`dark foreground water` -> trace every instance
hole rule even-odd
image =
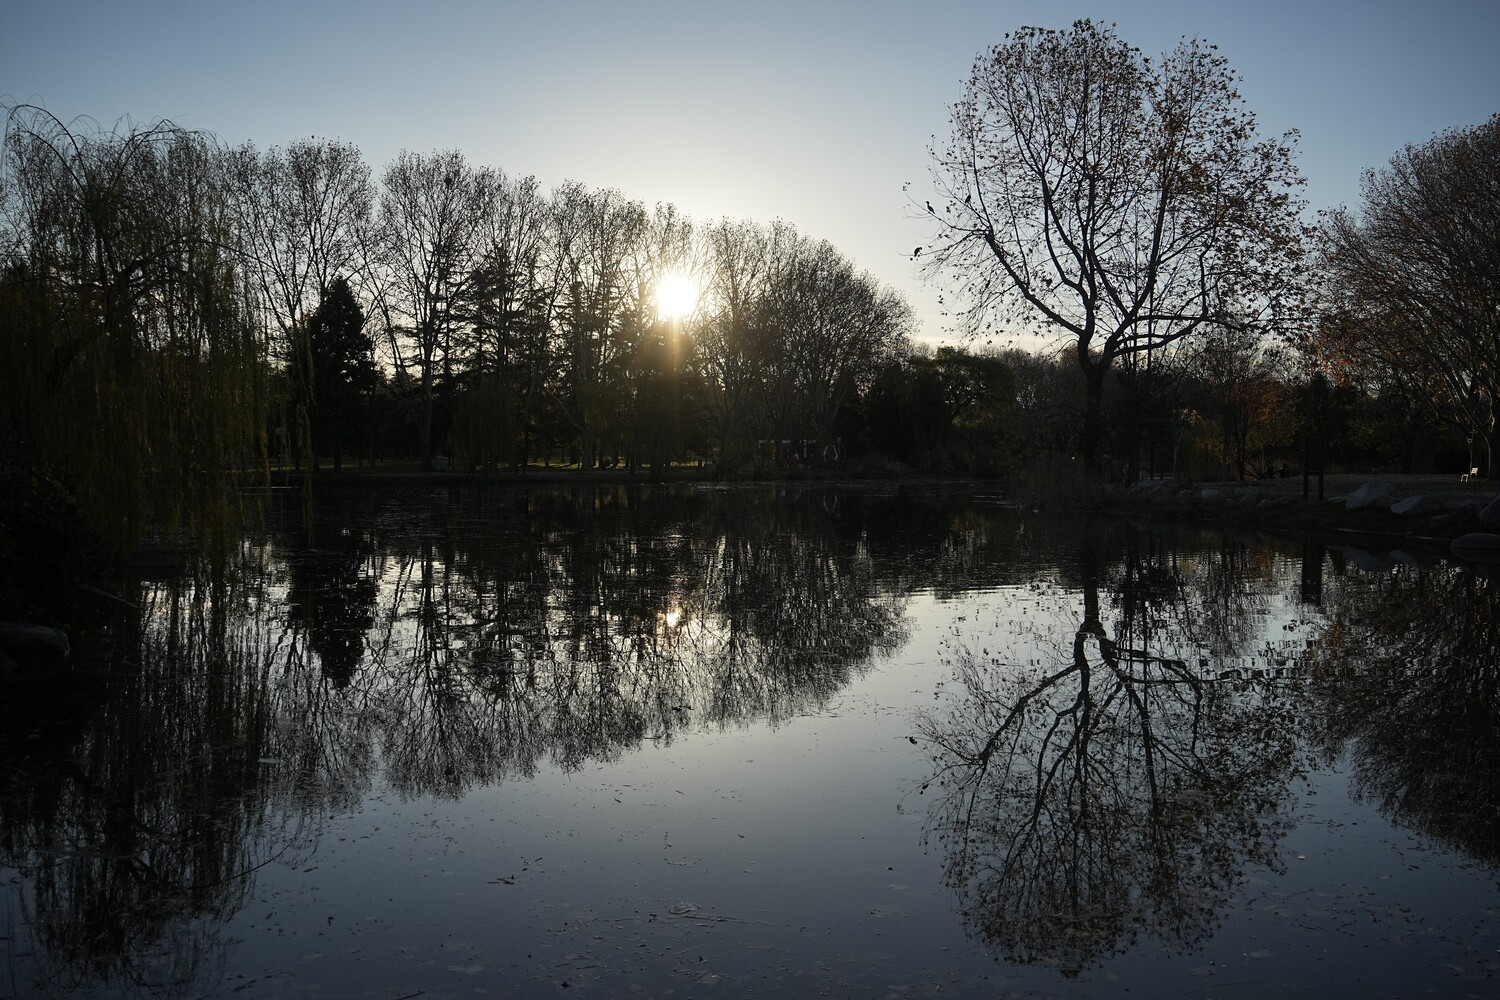
[[[266,529],[217,572],[160,573],[139,585],[140,615],[80,630],[70,671],[6,682],[0,721],[0,996],[321,997],[671,996],[1492,997],[1500,993],[1500,647],[1494,587],[1482,571],[1426,556],[1024,517],[991,500],[951,494],[747,489],[662,492],[395,491],[321,496],[310,524],[293,494],[265,497]]]

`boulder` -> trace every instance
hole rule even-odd
[[[1451,548],[1454,553],[1464,558],[1479,561],[1500,561],[1500,535],[1483,532],[1473,532],[1459,537],[1451,543]]]
[[[66,634],[57,629],[44,626],[19,623],[0,623],[0,648],[12,654],[40,654],[62,657],[68,656],[70,646]]]
[[[1345,499],[1345,505],[1348,510],[1356,510],[1370,508],[1389,510],[1395,501],[1393,489],[1389,483],[1373,482],[1362,485]]]
[[[66,634],[54,628],[23,623],[0,623],[0,675],[6,676],[25,671],[50,670],[62,666],[70,651],[70,644]]]
[[[1487,529],[1495,529],[1500,528],[1500,495],[1498,495],[1479,508],[1478,515],[1481,526]]]
[[[1445,504],[1440,498],[1432,496],[1418,495],[1393,503],[1390,509],[1392,513],[1400,515],[1422,515],[1436,513],[1445,509]]]
[[[1450,534],[1465,526],[1472,524],[1473,516],[1471,512],[1456,510],[1448,510],[1443,513],[1434,516],[1428,521],[1427,530],[1440,534]]]
[[[1283,495],[1281,496],[1270,496],[1259,499],[1256,503],[1256,508],[1262,510],[1269,509],[1288,508],[1296,505],[1298,501],[1295,497]]]

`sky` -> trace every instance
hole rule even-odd
[[[1361,174],[1445,130],[1479,124],[1500,110],[1500,4],[1492,0],[1215,0],[1069,3],[1065,0],[820,0],[740,2],[455,0],[108,2],[89,0],[0,0],[0,100],[39,104],[65,121],[86,115],[104,126],[161,119],[265,148],[316,135],[356,143],[376,174],[401,150],[460,149],[470,161],[537,178],[545,190],[571,179],[653,204],[669,201],[695,219],[786,220],[807,236],[828,240],[857,265],[909,298],[926,342],[956,341],[935,288],[922,282],[909,255],[929,234],[915,207],[931,192],[929,148],[947,135],[949,112],[977,55],[1022,24],[1064,28],[1080,17],[1113,23],[1123,40],[1155,56],[1187,35],[1215,43],[1243,78],[1242,92],[1266,135],[1296,129],[1309,212],[1358,203]]]

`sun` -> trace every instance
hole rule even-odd
[[[692,276],[680,271],[672,271],[662,276],[657,282],[655,295],[656,309],[658,318],[666,320],[682,320],[693,312],[697,305],[701,290],[699,284]]]

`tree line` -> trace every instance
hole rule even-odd
[[[780,221],[694,221],[675,208],[570,181],[545,192],[536,179],[469,162],[460,151],[402,152],[376,175],[353,144],[313,138],[263,150],[169,124],[77,129],[30,105],[8,108],[0,170],[0,322],[9,361],[0,376],[6,466],[61,471],[96,519],[121,530],[147,522],[217,524],[244,471],[406,454],[430,468],[516,469],[553,457],[584,468],[714,462],[727,471],[859,460],[939,472],[1026,475],[1048,468],[1100,480],[1162,473],[1239,479],[1326,460],[1358,466],[1490,468],[1500,440],[1500,225],[1500,117],[1407,148],[1365,178],[1361,213],[1342,208],[1309,225],[1293,134],[1265,137],[1217,48],[1192,39],[1154,60],[1093,21],[1064,30],[1022,28],[979,56],[952,112],[951,137],[931,150],[934,198],[915,203],[933,228],[913,256],[929,278],[947,286],[968,347],[919,348],[910,306],[835,247]],[[1028,329],[1056,352],[1001,351],[989,345]]]
[[[1220,475],[1245,476],[1254,472],[1253,454],[1328,454],[1337,461],[1413,468],[1417,444],[1437,441],[1441,464],[1491,472],[1500,433],[1500,117],[1408,147],[1364,179],[1361,213],[1339,208],[1313,226],[1307,220],[1294,133],[1266,137],[1241,92],[1240,79],[1214,45],[1189,38],[1155,59],[1128,44],[1111,27],[1083,19],[1068,29],[1021,28],[978,57],[951,113],[951,136],[931,149],[933,196],[915,205],[931,221],[931,238],[913,254],[929,275],[952,289],[961,323],[977,338],[1028,328],[1061,345],[1075,369],[1071,452],[1095,478],[1137,474],[1143,447],[1181,459],[1184,444],[1216,436]]]
[[[353,144],[313,138],[263,150],[161,122],[112,130],[76,128],[35,107],[9,108],[0,185],[0,324],[12,363],[0,377],[8,464],[38,463],[65,473],[100,519],[138,526],[148,513],[173,524],[202,517],[207,500],[229,502],[235,484],[221,472],[376,454],[414,454],[428,471],[450,460],[478,469],[521,468],[550,451],[586,468],[619,462],[660,467],[690,459],[734,464],[840,455],[839,437],[860,435],[848,418],[882,363],[909,354],[913,320],[908,304],[835,247],[788,224],[725,220],[699,225],[668,203],[650,207],[617,191],[568,182],[547,193],[534,178],[470,163],[460,151],[402,152],[376,176]],[[669,309],[662,290],[674,284],[687,292]]]

